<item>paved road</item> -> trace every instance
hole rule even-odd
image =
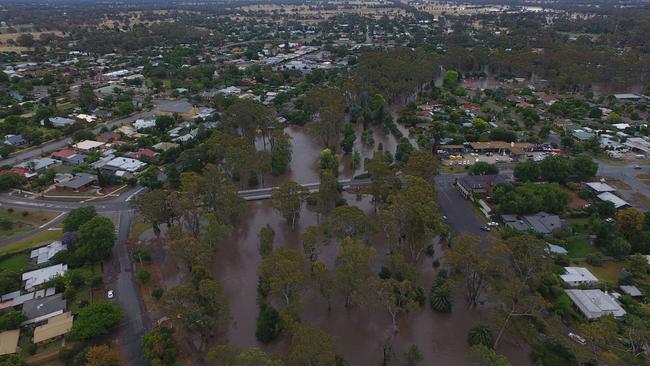
[[[480,229],[484,224],[479,218],[471,203],[460,194],[454,184],[456,178],[463,176],[463,174],[442,174],[436,177],[436,188],[440,210],[443,215],[447,216],[447,223],[450,227],[452,234],[457,234],[466,232],[481,236],[485,236],[488,234]]]
[[[70,138],[67,137],[62,139],[50,142],[38,147],[33,148],[16,154],[2,160],[0,160],[0,166],[5,165],[12,165],[16,163],[34,158],[39,156],[43,153],[48,153],[67,147],[70,143]],[[111,121],[94,128],[91,131],[98,134],[102,127],[106,127],[110,129],[111,127],[133,122],[137,119],[154,117],[155,112],[152,110],[148,110],[120,119]]]
[[[103,214],[112,219],[115,224],[118,241],[114,247],[111,259],[104,264],[104,276],[105,288],[114,290],[115,296],[112,301],[116,301],[123,310],[124,318],[120,324],[118,331],[117,343],[127,365],[146,365],[141,345],[140,338],[150,326],[135,284],[134,267],[126,247],[126,241],[129,236],[130,227],[133,216],[133,210],[126,210],[113,213],[107,212]]]

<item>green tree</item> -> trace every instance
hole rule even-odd
[[[371,181],[370,191],[373,197],[373,201],[376,206],[385,202],[392,190],[398,187],[398,181],[388,162],[383,154],[375,153],[372,158],[366,164]]]
[[[279,248],[263,259],[260,265],[260,275],[263,281],[267,281],[270,289],[271,294],[280,295],[283,300],[287,305],[297,300],[303,289],[307,279],[305,271],[305,265],[302,256],[297,250],[289,248]]]
[[[340,197],[338,182],[334,174],[329,171],[321,171],[319,190],[317,194],[317,210],[320,215],[329,215],[335,207]]]
[[[473,366],[510,366],[511,364],[505,356],[499,354],[494,350],[483,345],[475,345],[471,347],[471,352],[470,354]]]
[[[538,181],[541,174],[540,167],[538,163],[532,160],[528,160],[523,162],[517,163],[514,169],[513,174],[515,178],[519,181],[526,182],[534,182]]]
[[[548,156],[539,163],[541,175],[543,179],[550,182],[565,183],[572,174],[573,167],[570,160],[566,156],[556,155]]]
[[[370,279],[372,275],[371,265],[376,256],[376,252],[374,248],[366,245],[361,241],[350,239],[345,239],[340,248],[336,261],[335,273],[337,286],[342,290],[345,296],[345,307],[351,306],[354,303],[359,303],[364,301],[367,293],[370,289]]]
[[[256,321],[256,329],[255,336],[260,342],[267,343],[275,339],[279,335],[281,330],[280,325],[280,316],[276,309],[269,305],[262,303],[260,306],[260,312]]]
[[[0,331],[10,330],[19,328],[21,323],[26,320],[26,316],[22,312],[13,310],[3,313],[0,317]]]
[[[171,366],[175,364],[177,352],[176,347],[171,336],[174,331],[172,328],[163,327],[157,328],[142,336],[141,341],[145,358],[153,365],[158,365]]]
[[[598,170],[598,164],[592,160],[591,156],[585,155],[579,155],[573,159],[572,164],[573,169],[573,173],[579,181],[584,181],[595,176]]]
[[[443,313],[447,313],[451,312],[453,299],[452,296],[447,279],[444,277],[440,276],[435,279],[430,292],[430,304],[432,309],[437,312]]]
[[[458,85],[460,77],[459,73],[453,70],[449,70],[447,71],[446,71],[443,77],[443,84],[446,88],[450,90],[454,90]]]
[[[335,366],[336,362],[335,343],[337,339],[316,327],[308,325],[300,325],[296,330],[291,339],[291,344],[289,354],[290,365],[303,366]]]
[[[275,235],[275,231],[268,224],[260,229],[258,236],[260,241],[259,250],[261,256],[264,257],[270,254],[273,250],[273,243]]]
[[[280,130],[275,130],[272,136],[271,143],[271,151],[272,155],[271,160],[271,173],[276,176],[283,174],[287,171],[292,158],[292,147],[290,139],[292,139],[287,134]]]
[[[406,175],[416,176],[423,179],[432,186],[435,186],[435,177],[437,176],[439,169],[439,160],[428,150],[414,150],[410,155],[408,162],[402,169],[402,173]]]
[[[355,206],[345,205],[344,206],[336,207],[332,212],[325,225],[328,234],[340,240],[346,238],[350,238],[363,240],[367,240],[373,229],[371,218],[366,215],[362,210]]]
[[[631,207],[621,210],[616,213],[615,220],[616,225],[619,231],[626,239],[626,240],[631,241],[638,237],[644,227],[645,217],[643,213],[637,209]]]
[[[267,354],[258,348],[252,347],[244,351],[237,356],[238,366],[283,366],[282,362],[278,360],[274,360],[270,358]]]
[[[102,216],[96,216],[79,227],[79,239],[75,253],[89,261],[96,262],[106,258],[110,255],[116,240],[113,224],[110,219]]]
[[[302,205],[306,198],[309,192],[308,189],[293,181],[289,181],[282,184],[279,188],[274,190],[271,195],[271,198],[273,206],[291,225],[292,229],[295,228],[295,223],[299,218]]]
[[[471,307],[476,307],[488,285],[488,275],[491,267],[488,261],[484,258],[480,247],[482,243],[481,239],[477,236],[464,233],[457,236],[452,239],[451,248],[446,254],[454,274],[458,274],[464,285],[467,305]]]
[[[82,109],[86,111],[90,111],[95,108],[98,104],[98,99],[94,92],[94,91],[91,85],[87,83],[81,85],[79,92],[79,104]]]
[[[96,337],[106,335],[119,324],[123,316],[122,312],[118,305],[104,301],[96,301],[81,309],[76,317],[69,335],[70,339],[78,341],[86,341]]]
[[[65,232],[73,231],[77,231],[82,225],[97,216],[96,210],[94,206],[85,206],[83,207],[77,208],[69,211],[63,222]]]
[[[470,166],[468,172],[469,175],[493,175],[498,174],[499,171],[496,165],[481,161],[478,161]]]
[[[413,311],[418,308],[418,304],[413,296],[415,289],[412,283],[407,280],[399,281],[392,278],[382,280],[377,280],[373,285],[377,299],[384,307],[390,316],[394,333],[398,333],[397,319],[399,315]]]

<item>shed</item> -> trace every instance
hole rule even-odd
[[[17,330],[13,330],[5,331],[0,333],[0,356],[12,354],[16,353],[18,350],[18,344],[20,333],[20,329],[15,329]]]

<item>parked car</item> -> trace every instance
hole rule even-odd
[[[113,290],[109,290],[107,293],[107,298],[109,299],[113,299],[114,297],[114,292]]]
[[[492,227],[498,227],[499,225],[499,223],[497,222],[491,221],[493,222],[489,222],[488,221],[487,226]]]
[[[483,231],[490,232],[491,230],[492,229],[488,226],[482,226],[481,229]]]
[[[585,338],[582,337],[574,333],[570,332],[568,335],[569,337],[577,343],[584,345],[587,343]]]

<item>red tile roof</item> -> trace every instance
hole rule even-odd
[[[51,157],[56,158],[67,158],[75,154],[75,152],[71,150],[65,149],[64,150],[60,150],[55,152],[51,154]]]

